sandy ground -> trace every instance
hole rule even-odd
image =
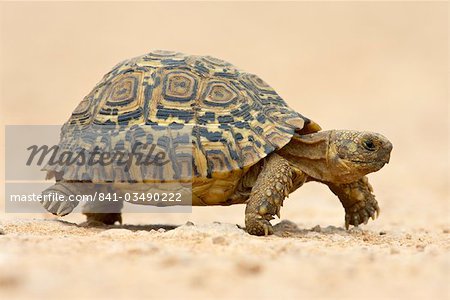
[[[268,237],[252,237],[235,225],[243,226],[244,206],[195,208],[191,214],[125,214],[124,225],[105,228],[83,228],[76,225],[84,221],[83,216],[75,214],[57,220],[48,215],[0,213],[0,299],[93,299],[167,298],[173,299],[450,299],[450,257],[448,71],[448,8],[446,2],[394,3],[274,3],[104,3],[4,3],[0,3],[1,47],[1,124],[62,124],[79,102],[111,67],[119,61],[158,48],[220,57],[257,74],[270,83],[293,108],[318,122],[324,128],[348,128],[381,132],[395,144],[390,164],[369,177],[381,208],[381,216],[365,226],[347,231],[343,229],[344,212],[339,202],[324,185],[309,183],[291,195],[281,212],[282,222],[276,226],[276,235]],[[4,144],[0,148],[2,171],[4,167]],[[234,22],[217,22],[231,17]],[[4,199],[0,197],[0,208],[2,212]]]
[[[24,219],[3,222],[2,227],[3,234],[0,238],[0,290],[6,299],[36,297],[60,299],[62,295],[69,299],[92,298],[120,298],[125,299],[141,297],[211,299],[298,299],[302,297],[322,299],[348,298],[389,299],[446,299],[449,295],[449,272],[450,228],[443,226],[435,226],[427,228],[405,229],[401,226],[379,226],[368,229],[352,229],[346,232],[341,226],[312,227],[285,220],[276,225],[276,235],[269,237],[252,237],[232,223],[204,223],[196,225],[190,223],[174,228],[167,225],[128,225],[97,229],[82,228],[72,223],[52,220]]]

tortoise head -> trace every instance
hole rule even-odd
[[[328,145],[328,155],[327,153],[329,171],[333,173],[334,182],[352,182],[369,173],[376,172],[389,162],[391,151],[393,147],[391,143],[387,138],[380,134],[371,132],[343,130],[330,131],[330,135]]]
[[[278,151],[282,156],[289,160],[294,167],[309,175],[312,179],[324,182],[343,183],[348,183],[356,181],[365,175],[379,170],[389,161],[391,151],[393,147],[390,141],[385,137],[377,133],[345,130],[331,130],[302,135],[296,134],[288,145]]]

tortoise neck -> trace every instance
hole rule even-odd
[[[329,148],[331,137],[334,131],[322,131],[315,133],[307,134],[303,135],[295,134],[288,144],[278,151],[279,154],[288,160],[294,170],[304,172],[310,179],[321,181],[331,181],[329,169]]]

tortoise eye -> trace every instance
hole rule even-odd
[[[366,150],[370,151],[374,151],[376,150],[376,146],[372,140],[370,139],[363,141],[363,146]]]

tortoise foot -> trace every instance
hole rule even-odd
[[[269,220],[273,219],[274,218],[270,215],[264,216],[257,214],[252,213],[248,213],[245,218],[246,230],[249,234],[260,236],[265,236],[270,235],[274,233],[273,228]]]
[[[380,212],[380,209],[377,202],[374,198],[370,198],[365,201],[358,202],[346,210],[345,217],[345,225],[346,229],[349,229],[349,226],[352,225],[356,227],[361,224],[367,224],[370,218],[374,220],[377,218]]]
[[[80,224],[80,226],[89,227],[102,227],[106,225],[113,225],[117,222],[119,222],[119,224],[122,224],[122,220],[121,213],[84,213],[87,217],[87,221],[84,222]]]
[[[69,196],[74,195],[75,185],[68,183],[63,183],[57,182],[56,184],[42,192],[43,198],[41,201],[42,206],[49,212],[55,215],[60,216],[64,216],[72,212],[77,206],[79,202],[74,200],[71,200]]]

